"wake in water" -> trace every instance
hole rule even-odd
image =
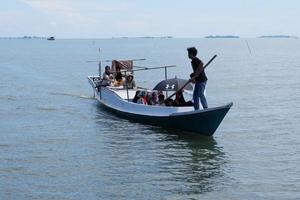
[[[64,93],[60,93],[52,92],[49,94],[54,95],[69,96],[74,97],[86,99],[94,99],[94,97],[93,96],[89,96],[76,94]]]
[[[0,96],[0,100],[6,100],[11,101],[15,101],[18,99],[14,96]]]
[[[44,107],[36,107],[37,110],[46,111],[56,111],[59,109],[54,108]]]

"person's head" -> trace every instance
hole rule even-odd
[[[133,78],[133,74],[131,73],[129,73],[126,77],[126,78],[128,82],[132,82]]]
[[[181,89],[180,92],[179,90],[176,94],[176,99],[179,99],[183,97],[183,93]]]
[[[151,100],[155,102],[157,102],[157,93],[156,92],[152,92],[151,96]]]
[[[152,93],[152,98],[157,98],[157,93],[155,92]]]
[[[159,94],[158,98],[159,102],[164,102],[165,98],[164,94]]]
[[[197,52],[198,52],[196,48],[194,47],[191,47],[187,48],[188,53],[188,57],[191,58],[195,58],[193,57],[197,56]]]
[[[141,91],[138,96],[143,98],[146,97],[146,91]]]
[[[147,91],[146,93],[146,97],[149,101],[150,100],[152,96],[152,92]]]
[[[135,97],[139,96],[139,93],[142,91],[138,90],[137,90],[135,94]]]
[[[108,66],[105,66],[105,72],[109,73],[110,71],[110,66],[106,65]]]

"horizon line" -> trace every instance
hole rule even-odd
[[[0,39],[46,39],[50,37],[55,37],[55,39],[262,39],[266,38],[281,39],[298,39],[299,37],[295,35],[271,35],[251,36],[247,37],[235,35],[212,35],[197,37],[184,37],[164,36],[121,36],[101,37],[63,37],[47,36],[25,35],[23,36],[0,36]]]

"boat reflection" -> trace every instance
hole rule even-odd
[[[159,127],[137,123],[133,123],[127,120],[119,118],[110,114],[102,109],[98,109],[98,119],[97,123],[102,131],[98,131],[100,135],[105,133],[105,143],[112,149],[111,153],[113,158],[117,159],[120,165],[142,171],[141,175],[138,171],[134,172],[139,175],[135,178],[139,180],[140,176],[145,176],[145,182],[150,182],[161,190],[166,191],[171,194],[190,195],[196,195],[215,190],[220,186],[219,182],[224,182],[225,176],[226,155],[213,137],[207,137],[176,130],[169,130]],[[120,176],[126,176],[121,173]],[[113,159],[111,162],[115,162]]]
[[[226,178],[224,170],[226,162],[226,158],[225,154],[222,150],[222,147],[218,146],[216,140],[212,137],[207,137],[180,131],[173,131],[154,128],[153,131],[165,134],[165,140],[166,144],[161,151],[161,156],[166,162],[160,166],[161,173],[168,174],[169,172],[172,176],[161,177],[159,180],[173,183],[180,182],[181,186],[174,187],[172,192],[184,194],[194,195],[215,190],[219,185],[222,179]]]

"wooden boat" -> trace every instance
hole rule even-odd
[[[190,106],[181,107],[148,105],[139,104],[132,102],[132,100],[136,93],[137,89],[123,89],[123,87],[101,86],[101,76],[88,76],[88,80],[92,87],[94,95],[102,107],[114,113],[120,117],[139,122],[154,125],[197,133],[202,135],[211,136],[213,135],[230,109],[233,103],[229,103],[223,106],[210,108],[203,110],[194,110],[194,107]],[[100,73],[101,75],[101,61],[99,67]]]

